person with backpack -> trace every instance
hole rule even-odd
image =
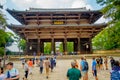
[[[95,78],[95,80],[98,80],[97,73],[97,63],[95,59],[96,58],[93,58],[92,65],[92,71],[93,75]]]
[[[115,66],[114,65],[115,61],[113,57],[110,57],[111,69]]]
[[[7,68],[8,70],[5,75],[6,75],[6,79],[4,80],[19,80],[19,73],[17,69],[13,67],[13,63],[11,62],[10,61],[7,65]]]
[[[111,80],[120,80],[120,68],[119,61],[115,61],[114,64],[114,66],[110,72],[111,74]]]
[[[51,72],[53,72],[54,66],[54,61],[52,57],[50,60],[50,64]]]
[[[87,62],[84,60],[84,57],[81,57],[80,68],[83,79],[83,80],[87,80],[87,78],[88,66]]]
[[[85,57],[84,57],[86,69],[86,79],[84,80],[88,80],[88,74],[89,66],[87,61]]]
[[[43,62],[44,64],[43,59],[40,59],[39,65],[40,67],[40,72],[42,75],[43,71]]]

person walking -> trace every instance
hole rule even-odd
[[[57,59],[56,61],[56,57],[55,55],[53,59],[54,61],[54,67],[56,67]]]
[[[81,57],[80,68],[83,80],[87,80],[87,75],[88,67],[88,63],[87,65],[84,59],[84,57]]]
[[[1,66],[0,71],[0,80],[5,80],[5,75],[4,72],[3,74],[4,70]]]
[[[25,59],[24,58],[21,58],[22,66],[24,69]]]
[[[44,64],[43,59],[40,59],[40,64],[39,62],[40,66],[40,72],[42,75],[43,71],[43,62]]]
[[[97,68],[96,70],[97,64],[97,63],[95,59],[96,58],[93,58],[92,65],[92,71],[93,75],[95,78],[95,80],[98,80],[97,73]]]
[[[49,72],[50,62],[48,58],[46,58],[45,63],[46,75],[47,80],[49,76]]]
[[[114,66],[110,72],[111,74],[111,78],[110,76],[111,80],[120,80],[120,67],[119,63],[120,65],[119,61],[115,61],[114,64]]]
[[[0,56],[0,68],[2,65],[2,60]]]
[[[100,70],[104,70],[103,65],[103,59],[100,55],[99,61],[100,59]]]
[[[96,59],[97,64],[96,68],[97,66],[97,70],[100,70],[100,60],[99,55]]]
[[[25,60],[24,68],[25,74],[25,80],[28,78],[29,66],[28,68],[27,60]]]
[[[19,80],[19,73],[17,69],[13,67],[13,63],[11,62],[10,61],[7,65],[8,72],[7,70],[6,75],[6,79],[4,80]]]
[[[29,74],[31,75],[32,74],[33,62],[31,58],[28,62],[29,70]]]
[[[54,67],[54,63],[55,63],[52,57],[50,60],[50,64],[51,72],[53,72]]]
[[[104,60],[105,69],[108,70],[108,60],[106,56]]]
[[[71,80],[79,80],[81,77],[81,73],[79,69],[75,68],[76,64],[75,62],[71,62],[71,67],[73,68],[68,69],[67,74],[68,79]]]
[[[115,61],[113,57],[110,57],[111,69],[115,66],[114,65]]]
[[[78,68],[78,63],[76,59],[74,59],[75,64],[75,68]]]
[[[85,57],[84,57],[86,68],[86,79],[84,80],[88,80],[88,74],[89,66],[87,61]]]

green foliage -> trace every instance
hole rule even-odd
[[[59,47],[59,51],[62,52],[63,52],[63,43],[61,43]]]
[[[0,47],[1,49],[0,54],[3,54],[4,54],[4,48],[2,48],[6,46],[4,45],[8,46],[12,45],[12,44],[14,41],[12,37],[14,35],[11,33],[3,31],[5,30],[0,30]],[[2,53],[2,52],[3,52],[3,53]]]
[[[109,24],[108,22],[108,27],[101,32],[94,38],[93,39],[93,47],[96,49],[103,49],[107,50],[112,49],[120,48],[120,37],[119,39],[120,33],[120,0],[97,0],[98,4],[103,5],[104,5],[104,9],[103,7],[102,11],[105,17],[106,18],[110,19]]]
[[[45,44],[44,42],[44,54],[50,54],[51,52],[51,43],[50,42],[46,42]]]
[[[109,18],[113,19],[109,22],[111,23],[115,23],[119,21],[120,19],[120,0],[97,0],[97,3],[101,5],[102,5],[106,6],[102,9],[102,11],[105,16],[105,18]]]
[[[6,55],[12,55],[12,52],[9,50],[7,50],[6,53]]]
[[[26,47],[26,40],[22,39],[21,39],[18,44],[18,46],[21,50],[25,51]]]
[[[0,47],[4,47],[5,43],[6,44],[8,36],[4,30],[0,30]]]
[[[74,50],[73,46],[74,46],[73,42],[67,42],[67,51],[69,52],[73,52],[74,51],[73,48]]]
[[[93,39],[93,45],[95,49],[100,49],[98,50],[102,49],[107,50],[113,49],[120,48],[120,37],[119,39],[120,33],[120,22],[117,23],[111,27],[108,27],[101,32],[94,38]]]
[[[0,10],[0,25],[1,25],[3,26],[2,27],[4,30],[7,23],[5,18],[4,17],[4,16]],[[1,27],[1,26],[0,26],[0,27]]]
[[[0,56],[3,56],[4,54],[4,47],[0,47]]]

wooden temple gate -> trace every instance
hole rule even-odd
[[[96,35],[105,27],[106,27],[106,24],[94,24],[102,15],[102,13],[98,11],[93,11],[87,10],[83,8],[71,9],[42,9],[32,8],[29,10],[25,11],[21,11],[11,10],[7,9],[8,12],[21,23],[23,24],[21,25],[9,25],[7,26],[15,32],[15,33],[19,34],[22,38],[26,39],[27,43],[27,49],[26,47],[27,54],[32,54],[33,52],[37,52],[38,54],[43,53],[44,53],[44,42],[51,42],[51,52],[52,50],[55,54],[55,42],[59,41],[63,43],[63,46],[64,54],[68,54],[67,49],[67,42],[69,41],[74,43],[74,51],[78,53],[76,54],[87,53],[92,53],[92,41],[91,43],[92,38]]]

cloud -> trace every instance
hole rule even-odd
[[[12,0],[13,3],[20,9],[29,9],[30,7],[39,8],[76,8],[87,7],[87,9],[92,9],[91,5],[88,5],[86,0]]]
[[[87,1],[85,0],[75,0],[72,5],[71,7],[73,8],[77,8],[86,7],[88,9],[93,9],[91,5],[87,4]]]
[[[0,0],[0,4],[4,5],[6,2],[6,0]]]

